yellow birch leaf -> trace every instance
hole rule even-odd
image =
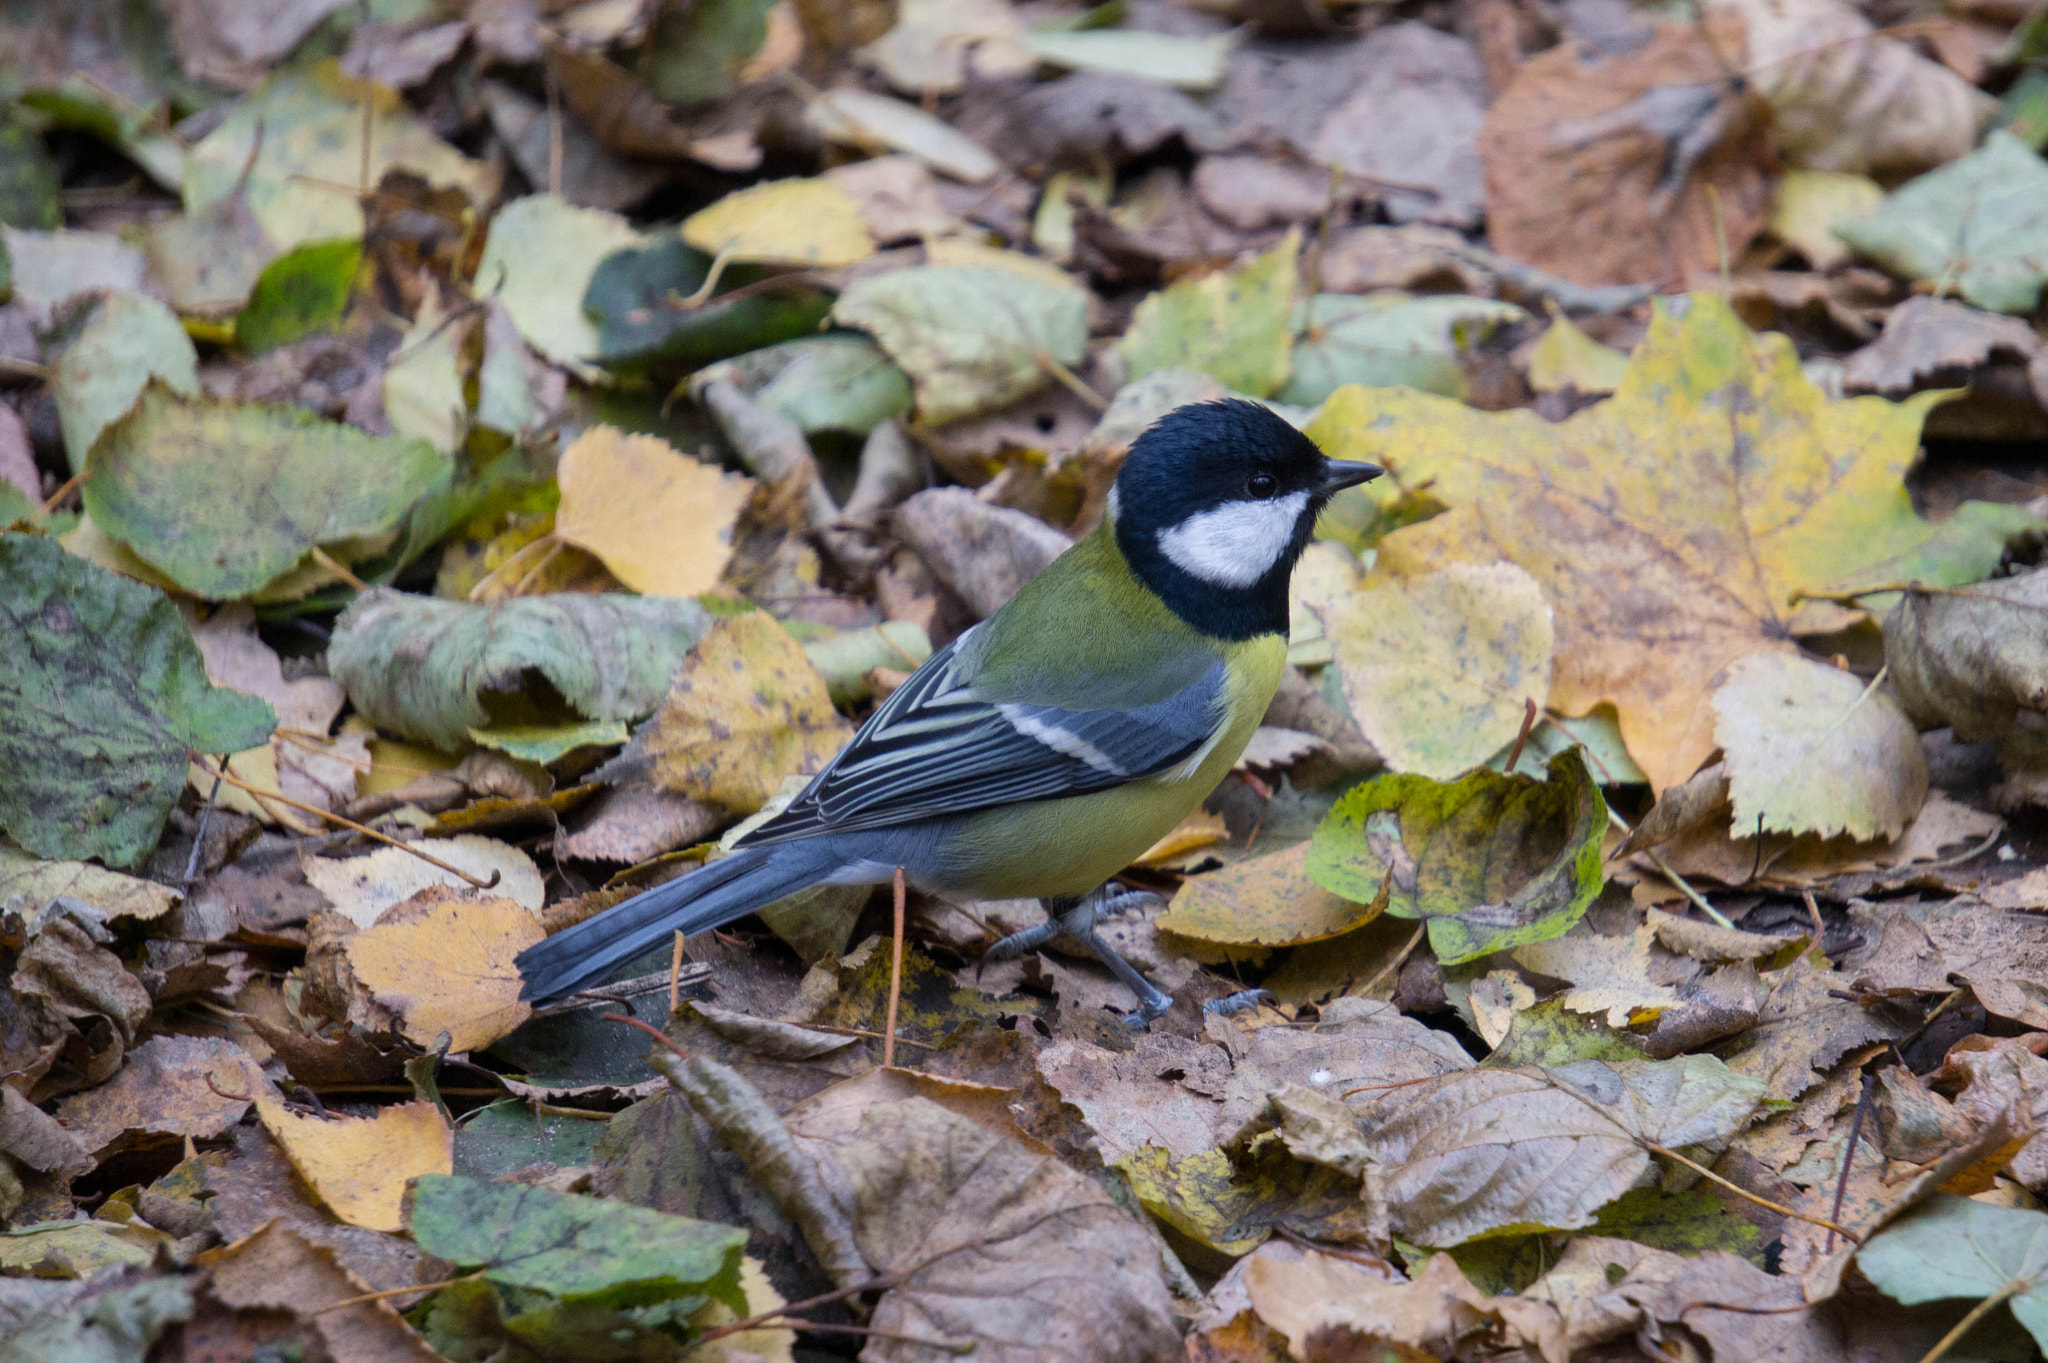
[[[326,897],[335,910],[362,928],[368,929],[387,910],[427,888],[439,885],[464,890],[473,888],[457,876],[400,847],[384,847],[367,855],[344,859],[304,856],[301,864],[308,882]],[[544,900],[544,883],[538,867],[524,851],[507,843],[473,833],[424,843],[419,850],[482,881],[498,876],[494,888],[499,896],[511,899],[537,915]]]
[[[273,1099],[257,1100],[258,1117],[284,1150],[291,1164],[335,1215],[348,1224],[393,1234],[404,1229],[402,1203],[409,1180],[423,1174],[452,1174],[453,1135],[434,1104],[423,1100],[380,1109],[374,1118],[299,1115]]]
[[[557,477],[561,496],[555,519],[555,539],[593,553],[627,587],[646,595],[695,596],[716,586],[731,554],[732,526],[752,493],[753,481],[681,454],[659,437],[626,434],[610,426],[597,426],[580,435],[561,456]]]
[[[1786,171],[1778,183],[1769,225],[1773,234],[1805,255],[1815,270],[1826,270],[1849,259],[1853,250],[1832,232],[1835,224],[1870,215],[1884,202],[1884,188],[1866,175],[1794,168]]]
[[[1591,339],[1551,302],[1552,324],[1530,350],[1528,372],[1529,385],[1540,394],[1569,389],[1588,395],[1612,394],[1619,386],[1630,362],[1628,354]]]
[[[873,254],[875,247],[855,199],[838,182],[822,177],[775,180],[728,194],[685,220],[680,231],[685,242],[699,250],[737,262],[829,268],[851,265]]]
[[[530,1016],[531,1007],[519,999],[521,978],[514,958],[546,935],[536,914],[513,900],[493,897],[468,899],[431,891],[407,902],[348,940],[347,954],[357,982],[378,1004],[399,1016],[401,1033],[422,1047],[434,1047],[441,1031],[449,1032],[453,1051],[477,1050],[510,1033]]]
[[[1386,895],[1369,904],[1359,904],[1328,891],[1311,878],[1305,864],[1311,844],[1307,840],[1284,850],[1244,860],[1184,881],[1157,927],[1183,937],[1235,945],[1285,946],[1325,940],[1359,928],[1377,917],[1386,908]]]
[[[833,709],[826,683],[800,645],[767,613],[755,612],[717,620],[680,668],[660,709],[635,736],[620,761],[648,763],[651,776],[662,787],[735,812],[750,813],[765,805],[787,773],[815,774],[852,735],[852,727]]]

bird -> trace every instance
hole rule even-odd
[[[1130,444],[1096,529],[1077,540],[995,612],[937,651],[879,705],[846,745],[783,809],[738,838],[727,854],[548,937],[518,954],[523,999],[538,1005],[566,998],[678,933],[709,931],[811,886],[890,884],[900,866],[909,885],[948,899],[1041,899],[1048,924],[995,943],[989,957],[1018,953],[1065,931],[1095,954],[1140,1000],[1128,1021],[1139,1028],[1165,1014],[1172,1001],[1095,934],[1095,924],[1133,899],[1112,878],[1200,806],[1234,765],[1273,699],[1287,662],[1289,579],[1332,495],[1383,473],[1375,464],[1331,459],[1289,422],[1255,401],[1228,399],[1179,406],[1157,419]]]

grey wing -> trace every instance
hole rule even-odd
[[[981,694],[960,672],[954,645],[949,645],[926,662],[872,714],[845,749],[780,813],[739,840],[741,846],[775,843],[826,833],[870,829],[1008,804],[1085,794],[1158,774],[1194,756],[1220,732],[1225,678],[1222,658],[1196,682],[1165,698],[1131,710],[1079,709],[1011,701]]]

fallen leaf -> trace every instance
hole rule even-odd
[[[1716,714],[1715,738],[1724,752],[1736,828],[1858,838],[1897,837],[1918,812],[1928,790],[1927,766],[1917,731],[1886,692],[1850,673],[1804,657],[1773,652],[1752,654],[1731,664],[1711,700]]]
[[[362,1301],[372,1288],[332,1251],[283,1221],[271,1221],[243,1239],[207,1254],[208,1291],[225,1305],[239,1309],[280,1313],[309,1324],[334,1357],[373,1363],[429,1363],[438,1357],[405,1322],[389,1299]]]
[[[1867,175],[1835,171],[1796,169],[1787,171],[1778,182],[1769,225],[1772,235],[1798,250],[1815,270],[1829,270],[1847,261],[1852,254],[1847,246],[1833,231],[1834,225],[1866,216],[1880,206],[1885,190]]]
[[[1721,1048],[1720,1055],[1733,1071],[1765,1083],[1768,1098],[1794,1100],[1821,1082],[1839,1059],[1870,1041],[1900,1040],[1916,1027],[1900,1010],[1868,1008],[1843,996],[1852,982],[1850,975],[1834,970],[1816,948],[1781,970],[1764,972],[1761,978],[1770,991],[1755,1025]]]
[[[335,1215],[349,1225],[394,1233],[407,1228],[401,1205],[412,1178],[452,1171],[452,1135],[436,1104],[422,1100],[379,1108],[374,1117],[333,1116],[325,1118],[292,1112],[279,1101],[260,1099],[255,1103],[261,1122],[282,1147],[292,1166]]]
[[[1927,546],[1940,530],[1916,515],[1901,476],[1913,459],[1930,394],[1895,404],[1870,397],[1831,402],[1802,375],[1789,341],[1753,335],[1716,296],[1695,295],[1683,311],[1660,307],[1616,397],[1554,425],[1525,412],[1482,414],[1435,397],[1391,391],[1340,389],[1308,431],[1332,455],[1385,463],[1405,486],[1428,485],[1453,512],[1391,534],[1381,544],[1378,572],[1406,575],[1457,562],[1508,558],[1536,576],[1555,612],[1556,651],[1549,708],[1571,716],[1611,702],[1629,751],[1661,791],[1693,774],[1715,747],[1711,695],[1721,669],[1746,653],[1785,649],[1790,596],[1798,588],[1858,575],[1865,566]]]
[[[945,176],[969,184],[984,184],[996,178],[1003,164],[981,144],[913,104],[844,85],[826,93],[808,108],[808,120],[820,137],[874,153],[895,152],[914,156]]]
[[[0,651],[0,710],[33,720],[0,729],[0,763],[13,775],[0,785],[0,825],[31,853],[52,858],[97,858],[115,866],[133,865],[152,848],[183,786],[190,752],[231,753],[264,743],[276,722],[267,704],[208,684],[201,657],[177,611],[162,594],[86,563],[41,536],[0,535],[0,607],[29,648]]]
[[[855,334],[830,334],[763,347],[699,371],[700,382],[729,379],[758,405],[793,421],[808,434],[823,430],[837,430],[865,436],[880,422],[909,410],[912,396],[908,377],[871,339]]]
[[[1388,913],[1425,921],[1438,960],[1451,964],[1561,935],[1577,922],[1600,890],[1604,802],[1582,760],[1570,750],[1553,760],[1544,782],[1481,770],[1448,784],[1417,775],[1385,775],[1344,795],[1317,829],[1306,865],[1315,882],[1362,905],[1386,896]]]
[[[1866,1278],[1881,1291],[1907,1305],[1951,1298],[2004,1298],[2015,1317],[2042,1347],[2048,1347],[2048,1288],[2042,1281],[2044,1262],[2048,1262],[2048,1216],[2038,1211],[2003,1208],[1956,1196],[1939,1194],[1871,1238],[1856,1252],[1856,1262]]]
[[[1488,109],[1478,142],[1486,174],[1487,218],[1492,247],[1506,256],[1585,285],[1650,283],[1679,288],[1718,269],[1724,256],[1737,257],[1764,225],[1769,205],[1768,132],[1751,101],[1728,83],[1724,47],[1733,47],[1731,25],[1709,19],[1698,24],[1654,26],[1647,42],[1610,53],[1591,43],[1564,42],[1524,62],[1509,85]]]
[[[1725,1138],[1744,1128],[1766,1091],[1763,1082],[1732,1071],[1710,1056],[1690,1056],[1670,1061],[1586,1061],[1562,1067],[1470,1070],[1401,1089],[1370,1103],[1360,1114],[1369,1157],[1384,1174],[1383,1191],[1396,1233],[1425,1246],[1445,1247],[1513,1224],[1570,1229],[1592,1224],[1598,1209],[1618,1197],[1652,1166],[1646,1141],[1672,1148]]]
[[[197,351],[168,307],[144,294],[112,291],[103,298],[82,330],[58,359],[50,380],[67,459],[74,474],[82,470],[95,440],[103,429],[131,410],[153,378],[175,393],[188,398],[198,395]]]
[[[880,71],[893,88],[910,95],[955,93],[961,89],[969,69],[985,80],[1029,74],[1038,58],[1024,41],[1024,27],[1018,15],[1003,0],[899,0],[892,28],[854,53],[857,60]]]
[[[536,351],[587,380],[597,373],[590,364],[603,350],[598,329],[583,310],[584,297],[599,264],[613,253],[644,245],[643,237],[617,214],[573,206],[555,195],[531,195],[506,205],[494,214],[476,276],[478,293],[492,295],[502,303],[521,336]]]
[[[1550,608],[1535,577],[1511,563],[1453,565],[1427,575],[1378,583],[1328,600],[1306,603],[1321,617],[1339,670],[1344,697],[1362,732],[1391,769],[1448,781],[1480,764],[1514,740],[1524,721],[1526,703],[1541,705],[1550,692],[1553,639]]]
[[[489,1281],[594,1306],[645,1304],[689,1296],[712,1296],[739,1310],[746,1306],[739,1284],[743,1230],[596,1198],[454,1176],[442,1169],[420,1179],[414,1190],[408,1217],[412,1237],[428,1252],[459,1266],[479,1268]]]
[[[1868,913],[1867,952],[1843,961],[1853,971],[1858,988],[1887,993],[1946,995],[1957,981],[1965,983],[1987,1011],[2037,1029],[2048,1025],[2048,923],[2038,913],[1996,909],[1971,895],[1960,895],[1951,899]]]
[[[873,1328],[917,1341],[971,1340],[990,1363],[1026,1363],[1053,1355],[1125,1363],[1164,1359],[1179,1348],[1158,1257],[1146,1231],[1100,1186],[1014,1136],[1003,1136],[922,1097],[870,1105],[855,1130],[835,1140],[805,1140],[800,1108],[790,1119],[801,1143],[837,1161],[850,1185],[853,1232],[861,1253],[875,1271],[896,1279],[871,1318]],[[878,1341],[869,1347],[882,1359],[906,1360],[929,1351],[927,1345]]]
[[[712,278],[714,258],[670,234],[641,246],[617,249],[599,263],[582,298],[583,314],[596,323],[599,341],[598,362],[617,372],[635,374],[650,370],[665,380],[674,372],[760,346],[814,335],[830,310],[832,297],[798,272],[777,283],[768,267],[734,264]],[[708,284],[713,292],[707,300],[692,301]]]
[[[1078,287],[1059,287],[1010,270],[980,266],[927,266],[889,272],[855,281],[840,296],[832,311],[834,321],[869,332],[911,377],[921,420],[935,426],[986,412],[1031,393],[1053,381],[1047,361],[1069,367],[1081,363],[1087,335],[1087,293]]]
[[[1654,931],[1646,925],[1627,935],[1606,935],[1582,929],[1561,937],[1516,948],[1513,954],[1516,963],[1536,972],[1571,981],[1574,987],[1562,996],[1564,1006],[1578,1013],[1604,1013],[1609,1027],[1625,1028],[1681,1003],[1679,991],[1650,977]]]
[[[788,773],[816,774],[851,737],[852,729],[833,709],[826,685],[794,639],[765,611],[717,619],[677,672],[666,699],[617,760],[621,769],[645,767],[659,786],[734,812],[748,814],[764,806]]]
[[[242,1119],[253,1100],[277,1101],[281,1096],[250,1055],[239,1046],[217,1037],[156,1036],[129,1052],[119,1073],[107,1084],[64,1098],[57,1111],[58,1119],[98,1161],[129,1147],[152,1145],[148,1137],[207,1139],[216,1137]]]
[[[185,893],[151,881],[129,876],[81,861],[43,860],[10,847],[0,846],[0,903],[29,918],[59,895],[83,902],[108,919],[125,916],[144,922],[161,917],[185,898]]]
[[[1276,391],[1289,379],[1299,236],[1292,233],[1277,246],[1242,267],[1181,281],[1141,301],[1118,348],[1133,380],[1161,370],[1176,369],[1209,374],[1237,392],[1263,397]]]
[[[245,306],[265,266],[280,252],[248,205],[247,196],[239,188],[213,201],[201,210],[159,218],[148,229],[147,249],[150,268],[164,284],[170,304],[180,315],[214,319],[230,318]],[[172,188],[182,183],[183,148],[178,146],[177,173],[170,178]]]
[[[1269,1326],[1286,1336],[1294,1358],[1319,1357],[1313,1345],[1338,1337],[1366,1337],[1378,1344],[1401,1346],[1402,1353],[1387,1352],[1388,1359],[1448,1355],[1466,1338],[1494,1318],[1498,1306],[1469,1282],[1448,1253],[1428,1256],[1412,1281],[1388,1281],[1384,1275],[1344,1257],[1310,1249],[1294,1264],[1254,1256],[1247,1264],[1244,1283],[1253,1310]]]
[[[335,193],[332,184],[371,191],[393,168],[418,175],[435,186],[459,190],[479,209],[495,198],[498,177],[483,163],[468,159],[439,137],[391,90],[351,80],[330,64],[287,69],[232,107],[217,126],[189,150],[185,158],[184,207],[192,215],[239,189],[246,195],[251,211],[279,252],[313,241],[361,239],[365,230],[364,214],[355,193]],[[371,139],[367,156],[363,148],[366,125]]]
[[[169,40],[187,77],[239,91],[256,87],[273,64],[290,53],[327,15],[340,8],[347,0],[295,0],[255,10],[218,0],[176,0],[166,6]]]
[[[979,618],[988,618],[1072,544],[1067,537],[1035,517],[1013,509],[991,505],[964,488],[931,488],[913,495],[896,508],[890,521],[893,532]]]
[[[361,928],[370,928],[386,910],[431,886],[473,888],[456,876],[426,862],[403,848],[385,847],[362,856],[338,859],[307,855],[300,858],[307,879],[340,913]],[[428,840],[421,845],[423,851],[482,880],[497,874],[496,897],[521,905],[533,917],[544,902],[542,876],[530,857],[512,845],[472,834],[450,838]]]
[[[1971,303],[1994,312],[2022,314],[2033,311],[2048,273],[2042,261],[2048,252],[2048,212],[2041,207],[2048,194],[2048,164],[2009,132],[1997,131],[1976,151],[1905,184],[1868,216],[1835,225],[1836,234],[1854,248],[1905,279],[1943,281]]]
[[[1369,184],[1394,222],[1420,221],[1460,228],[1477,226],[1487,199],[1477,141],[1491,94],[1478,56],[1468,41],[1418,21],[1408,20],[1378,26],[1355,43],[1355,76],[1331,87],[1343,97],[1321,123],[1307,149],[1316,164],[1335,166]]]
[[[904,153],[884,154],[828,169],[825,176],[846,191],[855,201],[867,230],[878,245],[943,238],[960,229],[960,219],[942,204],[936,180],[924,159]]]
[[[1844,386],[1864,392],[1903,393],[1946,371],[1974,369],[2002,350],[2024,361],[2031,358],[2040,350],[2040,340],[2024,320],[1986,313],[1953,300],[1915,296],[1888,312],[1880,338],[1849,356],[1843,368]]]
[[[1956,1092],[1952,1113],[1980,1126],[1988,1126],[2003,1118],[2016,1128],[2036,1131],[2009,1166],[2012,1176],[2032,1188],[2048,1177],[2048,1063],[2026,1049],[2026,1038],[1997,1038],[1981,1035],[1965,1038],[1950,1050],[1938,1074],[1929,1078]]]
[[[716,586],[732,551],[733,524],[754,490],[754,481],[684,455],[656,436],[627,435],[613,426],[589,427],[563,451],[556,476],[562,493],[553,533],[558,540],[594,552],[624,585],[647,595],[694,596]]]
[[[11,268],[12,296],[46,324],[56,305],[78,294],[89,292],[143,292],[147,263],[142,253],[114,234],[78,230],[30,231],[0,225],[0,242]]]
[[[359,240],[345,239],[308,242],[276,255],[260,272],[245,304],[234,319],[236,342],[252,354],[267,353],[341,327],[360,272],[363,252]]]
[[[1942,165],[1968,153],[1993,105],[1967,81],[1885,33],[1843,0],[1715,0],[1715,11],[1741,16],[1745,29],[1745,72],[1770,105],[1776,144],[1791,165],[1808,170],[1846,172],[1904,172]]]
[[[1592,340],[1552,304],[1552,322],[1529,353],[1528,377],[1531,388],[1540,393],[1572,391],[1588,395],[1612,394],[1621,386],[1629,365],[1630,355]]]
[[[1184,880],[1158,924],[1159,930],[1202,941],[1277,946],[1321,941],[1344,934],[1373,920],[1382,909],[1377,899],[1358,903],[1324,888],[1311,877],[1306,864],[1311,844],[1303,842],[1285,850],[1249,858]]]
[[[454,1052],[478,1051],[517,1028],[532,1012],[519,998],[521,979],[513,957],[546,936],[534,909],[510,898],[445,898],[416,895],[348,940],[346,952],[356,979],[378,1005],[397,1015],[403,1035],[421,1047],[432,1049],[445,1033]]]
[[[0,1232],[0,1267],[13,1276],[41,1275],[86,1278],[116,1267],[143,1269],[156,1263],[159,1255],[170,1251],[172,1238],[145,1224],[126,1224],[97,1220],[36,1224]],[[66,1339],[65,1346],[76,1347],[78,1340]]]
[[[1061,31],[1026,31],[1022,41],[1041,62],[1068,69],[1128,76],[1195,92],[1211,91],[1222,82],[1225,58],[1236,40],[1229,32],[1209,37],[1182,36],[1159,32],[1108,28]]]
[[[56,1359],[89,1351],[94,1363],[143,1363],[151,1347],[172,1327],[191,1318],[195,1312],[194,1287],[181,1277],[146,1277],[100,1291],[85,1291],[72,1300],[43,1309],[17,1309],[9,1325],[9,1353],[20,1359]],[[88,1222],[73,1226],[74,1233],[117,1233],[127,1229],[100,1222]],[[137,1254],[148,1254],[148,1249],[137,1247]]]
[[[1528,313],[1513,304],[1457,295],[1410,297],[1396,293],[1359,297],[1325,293],[1297,304],[1293,319],[1289,378],[1273,395],[1276,401],[1308,406],[1319,404],[1343,384],[1355,383],[1370,387],[1403,386],[1463,399],[1469,387],[1458,357],[1496,325],[1527,319]]]
[[[110,425],[93,448],[84,498],[93,522],[128,543],[137,553],[194,593],[224,599],[256,593],[292,569],[314,548],[393,532],[418,498],[447,476],[447,460],[423,442],[380,439],[298,410],[183,399],[153,383],[131,413]]]
[[[824,176],[763,182],[726,195],[682,222],[682,240],[702,251],[733,261],[816,268],[834,268],[853,264],[873,254],[875,248],[854,198],[834,180]]]
[[[437,292],[430,286],[398,349],[387,363],[382,382],[382,408],[391,432],[398,437],[423,440],[444,455],[459,450],[468,431],[468,405],[464,392],[460,352],[468,332],[467,318],[444,314]]]
[[[637,720],[661,703],[671,675],[710,622],[702,605],[687,598],[639,598],[618,594],[527,597],[478,606],[377,589],[359,595],[337,623],[328,652],[328,667],[358,710],[382,728],[459,753],[469,745],[469,732],[500,719],[539,719],[549,713],[523,692],[529,672],[538,674],[574,716],[603,721]]]

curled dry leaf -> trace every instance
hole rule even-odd
[[[128,1052],[121,1070],[110,1082],[63,1100],[57,1118],[97,1160],[132,1146],[151,1144],[152,1135],[174,1144],[177,1137],[200,1139],[216,1137],[242,1119],[253,1100],[278,1100],[277,1090],[248,1053],[230,1041],[215,1037],[157,1036]]]
[[[620,772],[644,769],[661,787],[741,814],[762,808],[787,774],[816,774],[851,736],[852,728],[834,711],[826,683],[795,640],[765,611],[718,619],[674,677],[668,697],[609,770]]]
[[[1802,656],[1769,651],[1737,659],[1711,700],[1716,714],[1715,738],[1725,755],[1735,828],[1872,839],[1897,837],[1918,812],[1928,792],[1928,769],[1917,731],[1886,691],[1848,672]]]
[[[262,1123],[280,1145],[296,1171],[338,1218],[350,1225],[391,1233],[406,1229],[402,1206],[409,1180],[421,1175],[452,1172],[453,1137],[436,1104],[422,1100],[378,1109],[375,1117],[334,1116],[325,1118],[293,1112],[278,1101],[263,1098],[255,1104]]]
[[[1448,781],[1483,762],[1517,737],[1528,701],[1541,705],[1549,694],[1553,640],[1550,608],[1536,579],[1514,563],[1456,564],[1422,576],[1378,582],[1332,600],[1307,603],[1321,616],[1341,674],[1345,698],[1363,733],[1392,769]]]
[[[534,910],[508,897],[460,898],[428,890],[412,897],[348,940],[346,953],[357,983],[381,1007],[396,1015],[402,1035],[423,1048],[432,1049],[445,1031],[452,1051],[477,1051],[517,1028],[532,1011],[519,997],[521,981],[515,960],[518,953],[546,936]]]
[[[335,1358],[362,1359],[367,1363],[430,1363],[438,1357],[406,1323],[389,1300],[359,1301],[372,1287],[336,1257],[334,1249],[315,1243],[281,1220],[269,1222],[246,1237],[206,1255],[201,1262],[210,1270],[208,1288],[212,1295],[229,1308],[285,1313],[310,1325]]]
[[[593,552],[624,585],[644,595],[694,596],[715,587],[731,554],[733,525],[752,492],[752,481],[680,453],[659,437],[627,434],[609,425],[587,429],[563,451],[557,473],[561,496],[553,532],[557,540]]]
[[[338,912],[361,928],[369,928],[388,909],[434,885],[470,892],[471,884],[399,847],[384,847],[363,856],[343,860],[305,855],[300,861],[308,882],[321,892]],[[479,835],[469,834],[424,842],[421,850],[482,880],[499,877],[492,890],[499,897],[522,906],[531,918],[539,913],[545,895],[541,874],[531,858],[515,846]]]
[[[1065,536],[1032,515],[984,502],[965,488],[935,488],[916,493],[895,509],[891,523],[897,535],[981,619],[993,614],[1071,544]]]
[[[1383,1191],[1396,1233],[1425,1246],[1450,1246],[1511,1224],[1569,1229],[1591,1225],[1599,1209],[1619,1196],[1651,1165],[1647,1142],[1671,1148],[1729,1137],[1744,1127],[1764,1095],[1763,1082],[1734,1072],[1710,1056],[1690,1056],[1670,1061],[1585,1061],[1561,1067],[1471,1070],[1387,1094],[1361,1111],[1368,1157],[1384,1171]]]
[[[1842,369],[1845,386],[1856,390],[1887,393],[1905,392],[1946,370],[1973,370],[1998,351],[2008,352],[2025,361],[2040,351],[2041,340],[2024,320],[1988,313],[1951,299],[1914,296],[1887,313],[1880,338],[1849,356]]]

